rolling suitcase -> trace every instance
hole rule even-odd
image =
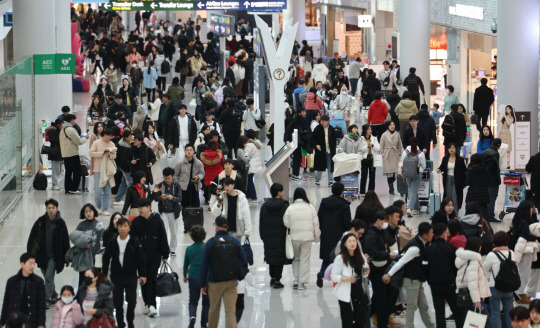
[[[183,209],[183,214],[182,214],[184,225],[184,230],[186,231],[190,231],[192,226],[195,225],[199,225],[203,226],[204,222],[204,215],[203,208],[201,207],[187,207]]]
[[[440,209],[441,201],[440,187],[442,182],[438,182],[438,191],[440,192],[434,193],[436,192],[431,192],[429,196],[429,206],[428,204],[430,218],[431,217],[433,217],[434,213]]]

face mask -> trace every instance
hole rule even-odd
[[[93,278],[89,277],[86,277],[85,275],[84,280],[84,281],[86,285],[87,286],[91,285],[93,281]]]
[[[138,66],[136,64],[132,64],[132,67],[135,68]]]
[[[109,66],[110,69],[114,69],[114,66]]]
[[[384,230],[388,228],[388,222],[384,222],[381,227],[382,230]]]
[[[69,304],[73,302],[74,298],[72,297],[61,297],[62,302],[65,304]]]

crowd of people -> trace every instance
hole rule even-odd
[[[225,327],[236,327],[244,312],[245,277],[254,259],[240,242],[255,234],[250,206],[260,204],[253,179],[263,170],[264,137],[260,132],[267,130],[268,148],[274,148],[273,122],[266,122],[265,111],[253,102],[253,69],[256,56],[247,37],[252,31],[251,22],[238,21],[239,36],[226,43],[232,55],[223,78],[219,77],[215,36],[209,32],[206,45],[201,42],[198,23],[157,21],[153,12],[137,13],[135,31],[125,31],[119,14],[91,11],[71,14],[79,26],[90,73],[98,82],[82,128],[68,106],[63,106],[61,115],[45,130],[54,151],[47,156],[52,164],[52,190],[64,190],[67,195],[84,193],[87,176],[93,176],[95,202],[86,204],[80,210],[81,223],[70,234],[55,199],[45,201],[45,213],[33,224],[19,272],[7,281],[0,325],[15,328],[20,321],[28,327],[46,327],[46,308],[54,308],[51,327],[74,327],[108,320],[120,327],[133,327],[138,284],[145,304],[143,315],[158,316],[156,297],[158,270],[177,255],[178,231],[188,232],[194,243],[185,249],[182,280],[189,285],[189,327],[218,327],[222,302],[225,310]],[[448,85],[442,112],[425,104],[424,85],[413,66],[405,76],[396,60],[384,62],[380,73],[367,68],[360,57],[348,64],[337,53],[327,62],[314,56],[313,50],[305,40],[293,48],[283,106],[286,116],[284,141],[290,141],[296,129],[300,146],[292,154],[290,180],[322,184],[324,171],[332,194],[316,206],[301,186],[295,189],[290,203],[282,185],[274,182],[258,214],[258,233],[264,245],[264,262],[269,265],[270,287],[281,290],[284,265],[292,264],[293,289],[304,290],[309,287],[312,245],[319,242],[320,267],[315,285],[331,284],[339,305],[342,327],[399,326],[398,318],[405,318],[405,326],[413,328],[416,309],[425,327],[446,327],[445,305],[449,305],[456,327],[463,327],[469,310],[487,315],[486,327],[540,326],[540,303],[533,299],[539,291],[540,224],[536,214],[540,203],[540,155],[532,156],[527,167],[533,187],[514,213],[510,231],[494,231],[491,224],[501,222],[495,215],[501,168],[509,166],[501,149],[511,152],[510,126],[516,121],[513,107],[507,105],[498,134],[486,119],[494,98],[484,78],[474,97],[475,122],[458,99],[453,86]],[[413,227],[405,222],[420,214],[419,186],[424,174],[442,174],[443,196],[430,220]],[[334,176],[334,156],[339,153],[358,154],[359,171],[351,173],[358,178],[360,204],[353,213],[340,176]],[[375,192],[377,167],[383,171],[390,195],[407,194],[406,202],[400,199],[384,208]],[[205,207],[214,218],[215,236],[209,237],[201,224],[191,224],[185,210]],[[54,279],[68,264],[80,275],[75,287],[65,284],[58,294]],[[463,148],[470,124],[479,130],[477,153],[464,155]],[[438,143],[445,146],[439,167],[434,169],[431,151]],[[431,320],[424,283],[430,285],[436,321]],[[346,131],[331,123],[330,114],[342,114]],[[88,154],[81,154],[80,146],[89,142]],[[188,104],[194,99],[194,114],[188,113]],[[197,320],[198,301],[202,299],[202,312]],[[64,186],[60,187],[62,165],[65,171]],[[45,279],[34,274],[36,264]],[[152,212],[152,203],[157,202],[158,213]],[[105,227],[97,217],[109,219]]]

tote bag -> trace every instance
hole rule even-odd
[[[294,253],[291,236],[290,235],[290,231],[288,228],[287,231],[285,243],[286,258],[290,260],[294,258]]]
[[[465,320],[464,327],[473,327],[484,328],[486,324],[487,320],[487,315],[485,315],[479,312],[476,312],[477,310],[480,311],[480,309],[475,309],[475,311],[468,310],[466,318]]]

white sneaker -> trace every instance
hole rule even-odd
[[[57,191],[62,189],[57,185],[53,185],[51,189],[52,190]]]
[[[412,213],[414,215],[419,215],[420,214],[420,210],[413,210]]]
[[[411,209],[407,209],[406,213],[408,217],[412,217],[413,215]]]
[[[143,315],[148,315],[149,311],[149,308],[146,304],[143,310]]]
[[[110,213],[107,211],[105,211],[101,213],[101,216],[110,216]]]
[[[148,312],[148,316],[151,317],[156,317],[154,316],[158,315],[157,309],[153,306],[150,306]]]
[[[297,288],[299,290],[305,290],[307,288],[305,283],[300,283]]]
[[[120,206],[124,205],[124,201],[116,201],[112,204],[115,206]]]
[[[294,279],[293,284],[293,289],[298,289],[299,286],[298,279]]]

